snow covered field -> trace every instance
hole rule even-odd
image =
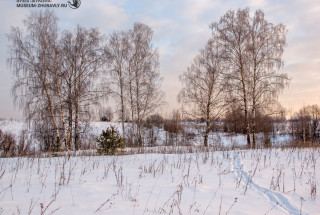
[[[122,156],[65,157],[53,158],[16,158],[0,160],[0,214],[169,214],[286,214],[320,214],[320,194],[316,192],[320,182],[320,149],[264,149],[248,151],[244,150],[203,152],[199,153],[165,154],[142,154]]]
[[[184,146],[162,146],[143,149],[150,153],[119,156],[89,156],[37,158],[0,158],[0,215],[49,214],[63,215],[68,214],[138,214],[256,214],[320,214],[320,197],[319,193],[320,179],[320,149],[315,148],[305,149],[300,148],[243,150],[215,151],[211,148],[192,147],[194,153],[189,153],[191,148]],[[229,135],[225,133],[211,133],[211,141],[225,146],[244,145],[246,141],[242,135]],[[14,134],[17,139],[21,131],[29,128],[22,122],[14,121],[0,121],[0,130]],[[98,136],[110,123],[95,122],[91,124],[90,133]],[[276,139],[284,142],[289,140],[287,136],[280,136]],[[164,131],[159,129],[159,137],[164,139]],[[194,138],[195,145],[201,140]],[[112,123],[120,130],[117,123]]]

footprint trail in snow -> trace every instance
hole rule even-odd
[[[242,180],[242,182],[257,191],[263,194],[267,197],[267,199],[276,205],[276,204],[289,214],[297,215],[301,215],[300,214],[300,210],[290,203],[288,199],[282,194],[271,190],[260,186],[252,181],[252,180],[248,173],[242,169],[241,163],[240,160],[239,153],[236,152],[234,153],[233,164],[232,166],[237,178],[237,179]],[[307,213],[303,211],[301,214],[306,215],[307,215]]]

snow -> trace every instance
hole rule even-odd
[[[166,146],[162,146],[143,148],[149,153],[118,156],[72,156],[40,158],[0,158],[0,214],[75,214],[79,215],[96,214],[188,214],[266,214],[270,215],[293,214],[307,214],[312,215],[319,214],[320,208],[320,195],[316,191],[320,184],[320,148],[282,148],[247,150],[232,150],[216,151],[212,148],[193,147],[193,153],[189,153],[191,147],[181,146]],[[245,144],[245,137],[241,135],[232,135],[220,132],[211,134],[212,144],[222,144],[228,146]],[[0,127],[3,131],[10,132],[18,136],[22,129],[27,128],[24,123],[13,121],[0,121]],[[101,130],[111,125],[117,126],[120,131],[119,123],[93,122],[90,127],[91,134],[99,135]],[[286,141],[290,140],[288,136],[283,135],[278,141]],[[164,136],[160,128],[159,135]]]
[[[319,193],[314,198],[310,192],[312,181],[319,187],[320,169],[319,161],[320,153],[318,149],[285,149],[265,149],[259,150],[209,151],[211,152],[172,154],[141,154],[122,156],[65,157],[51,158],[14,158],[0,159],[0,174],[1,178],[0,191],[0,214],[27,214],[34,203],[31,214],[41,214],[41,203],[48,208],[45,214],[58,209],[54,214],[180,214],[219,214],[249,214],[301,214],[318,214],[320,206]],[[277,175],[281,172],[278,186],[270,186],[273,182],[277,183]],[[297,175],[293,181],[294,168]]]

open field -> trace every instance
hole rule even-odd
[[[215,147],[206,148],[197,146],[160,146],[138,149],[126,149],[128,155],[116,156],[83,156],[84,152],[77,156],[68,156],[54,157],[44,154],[40,157],[0,158],[0,214],[117,214],[269,214],[319,214],[320,202],[318,189],[320,185],[320,148],[275,148],[250,150],[238,149],[217,151]],[[23,129],[23,124],[13,121],[2,121],[1,129],[12,132],[16,137]],[[219,139],[224,145],[230,146],[232,137]],[[91,132],[99,134],[100,130],[103,126],[96,123]],[[89,155],[94,155],[96,151],[90,151]],[[241,142],[241,137],[233,137]]]
[[[95,156],[44,158],[13,158],[0,160],[0,175],[1,179],[0,192],[0,214],[220,214],[318,214],[320,206],[319,195],[317,191],[320,181],[319,157],[320,153],[319,149],[264,149],[258,150],[211,151],[194,153],[168,154],[141,154],[122,156]]]

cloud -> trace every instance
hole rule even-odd
[[[57,10],[59,16],[63,27],[67,28],[74,26],[78,24],[89,28],[98,27],[101,31],[106,33],[115,30],[119,30],[127,28],[126,24],[128,20],[128,15],[125,10],[117,5],[112,4],[107,1],[100,0],[93,3],[87,4],[82,4],[80,8],[76,10],[73,10],[69,13],[65,13],[65,11]]]
[[[319,97],[320,91],[319,87],[320,53],[320,27],[318,23],[320,19],[320,6],[317,0],[304,1],[300,0],[285,1],[269,0],[190,0],[153,0],[102,0],[90,1],[82,1],[81,7],[75,10],[67,9],[59,9],[55,10],[59,18],[62,29],[71,29],[78,24],[88,27],[98,27],[103,34],[108,34],[115,30],[125,30],[132,28],[133,22],[142,22],[150,26],[154,32],[154,45],[158,48],[160,56],[160,67],[161,73],[164,77],[163,88],[166,92],[168,101],[167,110],[179,107],[176,98],[181,86],[179,77],[191,63],[192,59],[205,44],[211,33],[208,25],[217,20],[229,9],[234,9],[250,7],[252,12],[257,9],[263,9],[267,20],[275,24],[284,23],[288,28],[287,41],[288,45],[283,56],[285,66],[281,72],[286,72],[292,79],[290,86],[280,97],[280,101],[287,107],[293,107],[298,108],[303,103],[319,103]],[[10,74],[6,70],[5,64],[7,40],[5,36],[10,30],[10,26],[21,26],[23,20],[30,10],[15,7],[15,0],[3,2],[0,11],[0,19],[4,20],[0,26],[0,71],[2,76],[0,84],[1,90],[0,99],[2,104],[7,102],[10,94],[11,82]],[[13,108],[9,104],[0,108],[0,117],[5,117],[2,113]]]
[[[267,4],[266,0],[248,0],[248,6],[255,8],[262,8],[266,6]]]
[[[29,11],[21,8],[16,8],[16,6],[15,1],[4,1],[1,3],[0,12],[0,21],[1,19],[0,31],[1,33],[5,33],[9,31],[12,25],[13,26],[17,26],[22,24],[23,19],[25,19],[26,15],[29,14]]]
[[[194,22],[198,21],[198,19],[208,11],[212,10],[214,7],[218,6],[219,2],[218,1],[204,0],[186,0],[184,6],[182,14],[184,18],[184,19],[189,20]]]

